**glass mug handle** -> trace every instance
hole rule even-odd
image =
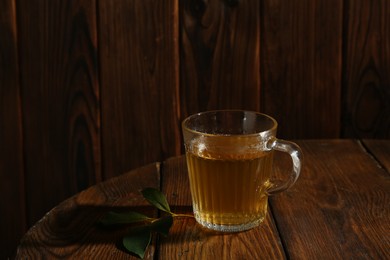
[[[270,195],[273,195],[280,192],[284,191],[288,189],[295,183],[299,176],[301,171],[301,167],[303,158],[301,149],[298,145],[292,142],[274,138],[271,138],[267,143],[267,148],[271,150],[281,151],[289,154],[292,160],[292,170],[289,177],[286,181],[279,183],[272,183],[272,187],[266,192]]]

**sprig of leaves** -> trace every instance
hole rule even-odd
[[[143,258],[152,238],[152,233],[157,233],[167,237],[170,229],[173,223],[173,217],[194,217],[190,215],[171,213],[170,207],[164,194],[154,188],[146,188],[141,191],[144,198],[152,205],[158,209],[169,214],[159,218],[152,218],[140,213],[132,211],[122,213],[112,212],[108,212],[100,221],[101,224],[106,225],[131,224],[136,223],[143,223],[143,225],[138,225],[130,230],[128,234],[124,236],[122,242],[124,247],[130,252],[141,258]]]

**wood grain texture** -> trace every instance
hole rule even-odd
[[[344,135],[351,137],[384,139],[382,138],[390,138],[390,44],[390,2],[385,0],[377,1],[366,1],[362,0],[354,1],[346,0],[345,23],[346,33],[344,54],[345,68],[343,73],[344,79],[344,102],[346,106],[344,109]]]
[[[390,254],[389,247],[390,237],[388,233],[390,220],[390,210],[388,206],[390,202],[390,176],[384,169],[378,166],[376,161],[364,151],[358,143],[348,140],[341,140],[337,141],[303,141],[298,143],[302,148],[305,159],[305,164],[298,182],[291,189],[272,198],[271,203],[275,219],[289,259],[315,259],[320,258],[329,259],[386,259]],[[287,169],[288,165],[282,160],[276,164],[278,173],[283,169]]]
[[[363,143],[369,152],[373,155],[376,160],[378,160],[378,163],[386,169],[389,174],[390,174],[390,140],[365,139],[364,141],[363,139]]]
[[[359,0],[262,0],[165,0],[102,1],[0,0],[0,165],[1,189],[5,195],[0,201],[0,212],[16,212],[2,217],[0,241],[5,241],[6,250],[0,249],[0,257],[12,251],[11,247],[26,228],[42,217],[44,213],[64,199],[89,186],[150,162],[160,161],[183,152],[179,122],[186,116],[204,110],[234,108],[262,111],[273,116],[279,121],[279,137],[301,139],[344,137],[388,139],[390,135],[390,5],[386,0],[369,1]],[[364,145],[383,168],[389,169],[387,150],[370,141],[363,141]],[[179,209],[188,201],[188,197],[174,200],[174,194],[169,194]]]
[[[139,191],[145,187],[152,187],[159,188],[160,180],[160,164],[151,164],[98,184],[64,201],[51,211],[25,235],[18,249],[16,259],[136,259],[120,248],[121,238],[128,232],[127,228],[110,229],[97,225],[97,221],[109,211],[134,210],[151,216],[158,214],[143,198]],[[148,249],[145,259],[153,259],[155,246],[153,243]]]
[[[23,151],[21,109],[17,46],[16,13],[15,1],[7,0],[5,1],[0,1],[0,104],[0,186],[1,193],[0,200],[0,209],[1,215],[0,220],[0,238],[1,242],[0,251],[0,259],[12,258],[17,244],[26,230],[25,199],[23,164]]]
[[[177,0],[159,2],[153,1],[106,1],[99,2],[100,32],[99,43],[100,49],[101,75],[103,102],[102,120],[103,124],[103,146],[105,150],[104,157],[104,172],[105,178],[118,175],[125,171],[153,161],[159,161],[163,155],[180,153],[178,113],[179,109],[177,101],[178,82],[177,11]]]
[[[25,157],[28,224],[31,225],[40,218],[52,207],[67,197],[101,180],[100,157],[100,110],[99,91],[97,77],[97,53],[96,10],[95,1],[54,1],[44,0],[26,1],[18,1],[18,22],[20,30],[20,66],[21,76]]]
[[[266,219],[263,224],[258,227],[248,231],[230,234],[218,233],[204,229],[193,218],[175,219],[174,224],[171,229],[168,237],[161,240],[161,244],[159,250],[159,259],[266,259],[284,259],[285,257],[282,245],[271,215],[268,213]],[[168,201],[172,207],[172,211],[176,213],[192,214],[192,206],[188,174],[184,156],[170,159],[164,162],[162,168],[162,190],[167,196]]]
[[[210,259],[319,259],[386,259],[390,252],[388,246],[390,239],[388,232],[390,222],[388,205],[390,200],[389,192],[390,176],[378,162],[359,142],[350,140],[298,141],[305,156],[305,164],[300,178],[293,188],[270,199],[271,211],[263,225],[250,231],[233,234],[217,234],[202,228],[191,218],[176,219],[168,237],[154,240],[147,254],[147,259],[205,258]],[[119,240],[128,229],[104,229],[94,223],[109,210],[125,210],[130,208],[148,214],[157,214],[154,208],[147,205],[139,192],[144,187],[162,188],[174,210],[180,210],[187,213],[191,212],[190,198],[185,157],[182,156],[146,166],[98,184],[68,199],[53,209],[24,236],[18,249],[16,259],[54,258],[93,259],[118,259],[133,258],[121,249]],[[275,154],[276,173],[279,174],[291,164],[286,156]]]
[[[170,234],[167,238],[162,239],[159,251],[159,259],[286,259],[283,249],[272,221],[269,214],[262,225],[257,228],[248,231],[230,234],[217,233],[201,228],[194,219],[184,219],[175,221],[171,229]]]
[[[180,69],[181,111],[183,116],[206,110],[233,108],[240,109],[259,110],[260,104],[260,2],[256,0],[240,1],[226,1],[214,0],[208,1],[198,0],[180,1],[180,28],[181,36]]]
[[[261,61],[262,110],[274,117],[279,123],[279,136],[286,139],[335,138],[339,137],[340,129],[341,72],[342,64],[342,1],[336,0],[296,0],[292,1],[264,0],[262,8]]]
[[[192,201],[190,192],[189,179],[187,175],[187,166],[186,162],[185,155],[169,158],[165,160],[162,166],[163,171],[162,182],[162,187],[168,201],[171,206],[173,211],[178,210],[180,211],[181,207],[185,207],[185,210],[188,210],[187,207],[192,204]],[[172,181],[173,177],[176,181]]]

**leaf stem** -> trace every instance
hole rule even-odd
[[[189,218],[194,218],[194,216],[190,214],[179,214],[173,213],[171,212],[172,217],[184,218],[188,217]]]

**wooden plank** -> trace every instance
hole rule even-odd
[[[139,191],[145,187],[153,187],[158,188],[160,184],[160,164],[154,163],[132,171],[94,186],[64,201],[52,210],[24,236],[18,249],[17,259],[132,259],[136,259],[121,248],[121,238],[129,231],[126,227],[110,229],[97,225],[97,221],[109,211],[133,210],[152,216],[157,215],[157,211],[146,202]],[[147,251],[144,259],[153,259],[156,244],[151,244]]]
[[[169,158],[164,162],[162,167],[163,171],[162,184],[162,188],[173,211],[180,211],[183,206],[186,212],[188,207],[192,205],[191,195],[189,191],[189,179],[187,173],[187,166],[184,154],[181,156]]]
[[[63,199],[101,180],[100,157],[100,110],[99,91],[97,77],[97,57],[96,8],[95,1],[51,1],[47,0],[39,1],[22,0],[18,2],[21,73],[24,137],[25,151],[26,185],[29,225],[41,218],[43,214]]]
[[[103,146],[105,150],[104,157],[104,166],[105,178],[121,174],[125,171],[155,161],[160,161],[161,157],[180,153],[178,107],[178,57],[177,0],[165,1],[142,0],[134,1],[113,1],[108,0],[99,2],[99,42],[101,69],[102,106]]]
[[[159,259],[169,259],[176,255],[178,258],[195,259],[284,259],[285,257],[282,245],[271,214],[268,214],[263,224],[258,227],[248,231],[236,233],[218,233],[204,229],[193,218],[175,219],[169,237],[161,239],[161,243],[159,251]],[[181,213],[192,214],[192,207],[189,183],[184,155],[181,157],[169,159],[163,163],[162,170],[162,190],[167,196],[168,201],[172,207],[172,212]]]
[[[26,230],[25,201],[24,185],[23,164],[22,129],[21,119],[20,92],[17,47],[16,10],[15,1],[10,0],[0,1],[0,109],[0,188],[1,192],[0,203],[0,209],[1,215],[0,228],[1,232],[0,237],[1,242],[0,259],[9,259],[13,258],[17,244]]]
[[[366,139],[362,141],[365,146],[372,155],[378,160],[380,165],[384,167],[387,171],[389,174],[390,172],[390,140],[380,140]]]
[[[344,87],[345,91],[344,100],[345,105],[344,124],[344,136],[348,137],[371,138],[386,139],[390,138],[390,47],[390,1],[370,1],[358,0],[356,1],[346,1],[346,21],[345,56]]]
[[[255,0],[239,1],[229,1],[211,0],[209,1],[181,1],[180,10],[181,53],[180,51],[181,107],[183,116],[206,110],[233,108],[253,110],[260,110],[260,1]]]
[[[335,0],[295,0],[291,1],[265,0],[263,5],[262,12],[261,60],[262,110],[274,117],[279,123],[279,131],[280,137],[289,139],[312,138],[338,138],[340,131],[341,88],[342,52],[342,21],[343,1]]]
[[[296,184],[291,189],[272,198],[271,203],[277,225],[285,246],[287,256],[291,259],[386,259],[390,254],[390,236],[388,231],[390,227],[390,210],[388,206],[390,202],[390,176],[383,168],[377,167],[376,161],[364,151],[358,143],[350,140],[336,140],[332,141],[302,141],[298,143],[301,147],[305,157],[304,166],[300,177]],[[281,173],[281,169],[288,169],[290,162],[283,160],[277,160],[276,171]]]

